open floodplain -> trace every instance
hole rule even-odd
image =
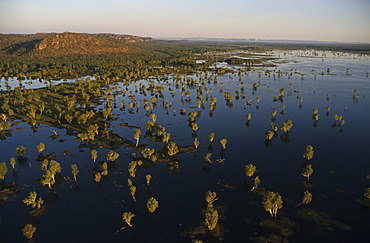
[[[33,224],[37,229],[32,238],[37,242],[191,242],[197,239],[206,242],[348,242],[365,242],[369,240],[370,196],[366,190],[370,185],[369,141],[370,129],[370,58],[366,55],[313,51],[277,51],[260,54],[265,60],[262,65],[247,68],[243,63],[233,64],[218,62],[193,74],[174,73],[133,80],[109,80],[95,76],[66,80],[19,80],[10,78],[1,80],[1,105],[0,162],[6,162],[7,172],[2,183],[11,189],[1,191],[0,222],[0,242],[23,242],[22,228],[27,224]],[[229,58],[249,60],[244,53],[218,53]]]

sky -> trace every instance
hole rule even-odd
[[[75,0],[0,0],[0,33],[6,34],[13,33],[61,32],[130,34],[139,36],[156,38],[161,37],[173,38],[178,37],[247,38],[277,40],[307,40],[370,43],[370,0],[208,0]]]

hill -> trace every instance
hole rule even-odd
[[[86,34],[65,32],[63,33],[41,33],[26,35],[0,35],[0,53],[5,55],[26,56],[46,57],[70,55],[75,54],[92,54],[117,53],[123,53],[138,50],[138,47],[133,47],[130,43],[149,41],[153,40],[152,38],[127,35],[107,34]]]

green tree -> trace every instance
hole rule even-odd
[[[47,169],[49,162],[47,159],[43,159],[45,160],[41,161],[40,166],[41,170],[42,170],[46,171],[48,168]]]
[[[77,181],[77,175],[79,172],[78,168],[76,164],[71,164],[71,170],[74,177],[74,181]]]
[[[91,149],[91,158],[92,158],[94,163],[95,163],[98,155],[98,152],[97,151],[93,149],[92,151]]]
[[[286,120],[282,125],[280,128],[285,133],[289,132],[293,125],[292,121],[290,120]]]
[[[246,116],[247,121],[250,121],[252,117],[251,113],[248,113]]]
[[[307,178],[308,181],[313,172],[313,169],[311,164],[307,164],[303,169],[301,175]]]
[[[41,180],[41,184],[46,185],[47,185],[49,189],[51,189],[54,183],[53,181],[52,172],[50,170],[46,170],[45,174],[43,175]]]
[[[277,110],[273,110],[271,114],[272,117],[275,117],[277,113]]]
[[[209,135],[208,133],[208,138],[211,143],[212,143],[215,137],[215,134],[214,133],[210,133]]]
[[[37,194],[34,190],[33,192],[30,192],[27,198],[23,199],[22,202],[31,207],[34,208],[40,209],[44,201],[40,196],[36,202]]]
[[[285,105],[281,105],[280,108],[282,109],[282,113],[284,111],[286,106]]]
[[[196,138],[195,137],[193,143],[196,149],[198,149],[198,147],[200,144],[199,140]]]
[[[152,213],[157,209],[159,205],[158,202],[154,197],[150,197],[149,199],[148,197],[147,203],[146,205],[149,212]]]
[[[192,112],[188,114],[188,121],[191,122],[195,122],[196,121],[196,117],[198,113],[196,112]]]
[[[136,146],[138,146],[139,142],[140,136],[142,132],[140,129],[135,129],[135,132],[133,136],[136,141]],[[153,113],[152,115],[154,115]]]
[[[40,153],[42,153],[45,149],[45,144],[41,142],[36,146],[37,151]]]
[[[364,195],[366,198],[370,200],[370,187],[369,187],[365,189]]]
[[[19,156],[24,156],[26,152],[26,148],[24,146],[20,146],[16,148],[16,154]]]
[[[134,182],[130,179],[126,180],[128,181],[128,184],[129,192],[135,202],[136,202],[135,193],[136,195],[137,187],[132,183]]]
[[[199,126],[194,122],[192,123],[191,124],[191,128],[194,132],[198,130],[199,128]]]
[[[13,170],[15,170],[15,167],[16,161],[14,157],[11,157],[10,160],[10,165],[11,165]]]
[[[314,151],[313,146],[309,145],[305,147],[305,152],[304,150],[303,158],[307,158],[305,159],[310,160],[312,159],[314,155]]]
[[[151,174],[147,174],[146,177],[146,183],[149,187],[152,177]]]
[[[118,153],[111,150],[106,154],[106,158],[109,162],[110,161],[114,162],[119,156],[119,155]]]
[[[312,194],[310,192],[306,191],[303,193],[302,201],[296,206],[299,206],[303,204],[307,204],[311,202],[312,200]]]
[[[274,132],[270,131],[267,131],[265,134],[265,140],[266,140],[270,141],[274,136]]]
[[[278,210],[282,208],[283,204],[283,201],[281,196],[276,192],[267,191],[263,196],[263,200],[262,203],[264,207],[265,210],[269,212],[272,217],[276,217]]]
[[[1,162],[0,165],[0,179],[3,180],[4,180],[5,176],[8,171],[8,169],[6,163],[7,162]]]
[[[131,223],[132,218],[135,217],[135,216],[136,215],[131,212],[124,212],[122,215],[122,219],[126,222],[128,226],[132,227],[133,225]]]
[[[163,132],[162,137],[162,142],[167,143],[168,143],[169,140],[171,136],[171,134],[166,132]]]
[[[157,118],[155,114],[154,113],[150,115],[151,118],[154,124],[157,120]]]
[[[134,160],[132,161],[128,164],[128,171],[131,177],[135,178],[136,176],[136,168],[138,164],[142,164],[142,161],[141,160],[137,161]]]
[[[213,206],[213,201],[214,203],[217,199],[218,200],[216,192],[213,192],[209,190],[206,193],[206,195],[205,199],[207,203],[207,207],[210,208],[214,207]]]
[[[108,166],[106,162],[103,162],[101,166],[102,166],[103,172],[102,171],[101,175],[106,176],[108,175]]]
[[[254,184],[251,190],[252,192],[253,190],[258,188],[261,182],[261,179],[260,181],[259,176],[256,176],[253,181],[254,181]]]
[[[36,201],[37,195],[38,194],[34,191],[31,192],[30,191],[28,197],[22,200],[22,202],[26,204],[28,206],[32,206],[30,207],[35,208],[37,205]]]
[[[211,155],[211,153],[207,153],[203,155],[203,157],[207,162],[212,163],[213,163],[211,160],[212,153]]]
[[[171,141],[166,145],[168,146],[166,146],[168,153],[169,156],[173,156],[180,152],[178,148],[178,146],[175,142]]]
[[[55,161],[56,160],[51,160],[50,163],[49,170],[50,170],[52,174],[50,175],[52,175],[53,185],[55,182],[55,178],[56,174],[61,172],[62,168],[59,162]]]
[[[215,229],[217,225],[219,219],[219,215],[217,210],[213,208],[208,208],[208,206],[205,212],[205,224],[210,231],[211,229],[211,231]]]
[[[153,154],[154,154],[155,150],[156,149],[145,148],[141,150],[141,152],[144,158],[150,159]]]
[[[28,239],[31,239],[32,238],[34,233],[35,233],[37,229],[34,225],[30,224],[26,224],[22,230],[23,235]]]
[[[221,146],[222,144],[222,149],[225,150],[226,149],[227,139],[223,138],[225,139],[221,139],[220,142]]]
[[[245,165],[245,173],[248,177],[252,177],[256,171],[256,166],[255,166],[252,164],[247,164],[249,165]]]

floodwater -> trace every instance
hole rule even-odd
[[[157,122],[171,134],[171,139],[181,146],[192,145],[195,136],[200,142],[199,150],[187,150],[176,157],[176,166],[160,162],[148,168],[137,168],[135,183],[137,187],[136,202],[130,196],[127,186],[129,175],[127,171],[130,155],[137,152],[132,148],[123,146],[114,150],[120,154],[116,162],[119,166],[96,184],[92,171],[94,165],[88,148],[82,148],[76,137],[67,135],[65,130],[41,125],[35,133],[25,121],[12,128],[11,136],[0,141],[0,160],[8,163],[8,172],[5,177],[5,182],[15,182],[21,187],[20,192],[12,196],[6,204],[0,207],[0,242],[20,242],[24,239],[21,230],[25,224],[32,223],[38,228],[34,236],[37,242],[189,242],[193,241],[184,232],[201,224],[203,219],[202,212],[206,207],[205,194],[208,189],[218,194],[213,206],[222,207],[223,215],[218,222],[224,229],[223,235],[215,236],[209,232],[205,235],[199,234],[194,237],[207,242],[253,242],[256,236],[266,236],[272,233],[293,242],[364,242],[368,240],[370,210],[355,200],[364,198],[364,189],[370,186],[370,180],[366,177],[370,171],[368,151],[370,144],[368,137],[370,133],[370,80],[368,76],[370,61],[369,57],[288,54],[279,54],[280,62],[277,67],[251,71],[239,78],[237,74],[219,75],[217,83],[204,81],[202,99],[208,97],[201,108],[197,109],[197,86],[184,88],[191,93],[190,99],[181,95],[181,89],[169,75],[167,80],[155,81],[155,85],[163,85],[163,98],[158,98],[156,107],[152,111],[157,117]],[[117,119],[112,121],[113,133],[132,141],[135,127],[141,128],[140,145],[158,150],[166,144],[149,140],[145,135],[145,124],[151,118],[142,107],[144,98],[150,100],[152,94],[146,91],[146,96],[135,90],[140,84],[147,85],[147,79],[128,85],[120,84],[120,89],[128,88],[141,104],[139,113],[134,107],[133,112],[128,112],[128,104],[131,100],[127,94],[117,96],[116,104],[126,99],[126,109],[115,108],[112,112]],[[244,166],[251,163],[255,165],[263,188],[279,193],[283,198],[283,208],[279,210],[276,222],[281,226],[283,220],[291,222],[288,226],[273,229],[261,226],[261,222],[271,217],[264,209],[259,195],[249,190],[253,184],[244,172]],[[69,164],[77,164],[80,170],[77,183],[60,180],[53,193],[36,181],[43,175],[37,157],[36,145],[40,142],[46,143],[45,154],[54,153],[61,164],[63,177],[72,177]],[[306,207],[319,211],[332,220],[347,225],[350,229],[331,224],[322,225],[299,218],[296,211]],[[36,191],[45,201],[47,213],[40,217],[29,217],[30,208],[22,202],[30,191]],[[289,135],[284,137],[281,129],[269,144],[265,140],[265,132],[271,129],[271,111],[278,110],[274,123],[279,126],[288,119],[294,123]],[[302,156],[307,145],[313,145],[315,152],[314,157],[310,162],[314,170],[309,182],[301,175],[302,169],[307,161]],[[27,150],[27,163],[16,163],[19,171],[14,177],[8,162],[11,157],[15,157],[15,149],[22,144]],[[197,111],[196,123],[200,128],[195,132],[189,127],[188,116],[179,114],[180,109],[186,109],[186,114]],[[152,214],[146,210],[146,200],[152,196],[158,200],[159,208]],[[312,203],[298,207],[305,190],[313,194]],[[135,214],[130,228],[122,219],[122,213],[129,211]],[[207,164],[202,155],[212,153],[212,160],[225,159],[224,163]],[[334,125],[333,114],[343,116],[345,123],[342,127]],[[105,155],[110,149],[99,148],[97,161],[105,161]],[[212,96],[217,98],[216,109],[210,113],[209,104]],[[285,89],[283,100],[273,100],[281,88]],[[153,176],[150,186],[145,185],[145,176],[148,172]],[[319,122],[312,119],[314,107],[319,110]],[[227,148],[223,151],[218,140],[227,138]],[[229,92],[234,99],[231,104],[224,99],[225,92]],[[210,147],[208,133],[215,133],[215,139]],[[165,100],[172,103],[170,108],[166,111]],[[249,112],[253,116],[249,123],[245,117]],[[56,130],[60,137],[54,139],[52,130]],[[251,89],[254,83],[260,84],[256,90]],[[242,98],[241,93],[246,93],[246,98]],[[284,113],[280,105],[285,105]],[[120,126],[125,122],[130,126]],[[192,76],[196,81],[200,77]],[[244,104],[250,99],[250,104]]]

